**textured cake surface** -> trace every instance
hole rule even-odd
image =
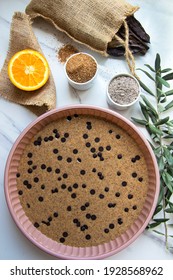
[[[148,188],[148,171],[144,156],[140,148],[128,133],[118,126],[101,118],[88,115],[71,115],[50,123],[37,133],[28,145],[26,146],[21,158],[16,176],[18,193],[21,204],[26,214],[35,227],[44,234],[57,242],[72,246],[83,247],[97,245],[113,240],[124,232],[132,225],[139,215],[145,202]]]

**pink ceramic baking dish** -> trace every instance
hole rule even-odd
[[[5,194],[7,203],[11,214],[16,224],[23,233],[31,242],[44,251],[59,258],[68,259],[102,259],[118,253],[134,241],[144,230],[151,219],[157,203],[159,192],[159,186],[160,186],[158,166],[153,152],[148,142],[140,131],[136,127],[133,123],[121,116],[121,115],[110,110],[92,106],[79,105],[75,106],[71,106],[53,110],[39,117],[28,126],[21,134],[13,146],[9,155],[6,166],[5,175]],[[127,229],[124,233],[113,240],[107,243],[96,246],[88,247],[72,247],[61,244],[49,238],[43,234],[37,229],[35,228],[26,215],[20,203],[16,183],[16,174],[21,155],[26,146],[37,132],[41,130],[47,124],[62,117],[68,116],[75,114],[86,114],[101,117],[111,122],[115,123],[128,132],[128,133],[140,147],[143,151],[148,168],[148,174],[149,180],[147,197],[143,208],[140,214],[131,227]]]

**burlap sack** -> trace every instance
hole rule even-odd
[[[26,7],[26,12],[32,19],[39,16],[51,22],[58,29],[66,33],[70,37],[79,42],[84,44],[93,49],[103,54],[103,55],[107,55],[107,51],[106,53],[108,43],[111,42],[114,36],[117,32],[123,23],[126,18],[134,13],[138,8],[131,5],[124,0],[56,0],[31,0],[30,4]],[[118,40],[116,44],[119,44]]]
[[[33,112],[37,115],[39,115],[56,107],[56,91],[53,79],[52,74],[50,74],[49,80],[43,87],[38,90],[29,92],[24,91],[17,88],[12,84],[8,76],[8,63],[10,59],[15,53],[24,49],[33,49],[37,51],[42,52],[37,40],[34,34],[31,26],[29,17],[25,14],[18,12],[16,12],[13,17],[11,27],[9,48],[7,56],[0,74],[0,95],[6,99],[10,100],[10,101],[24,105]]]

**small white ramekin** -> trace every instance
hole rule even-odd
[[[77,53],[70,56],[67,60],[64,66],[66,76],[69,83],[72,87],[78,90],[86,90],[93,86],[95,82],[98,70],[98,65],[96,60],[92,55],[82,52],[78,53]],[[71,79],[70,78],[67,73],[66,68],[66,66],[69,60],[74,56],[76,56],[80,54],[84,54],[90,57],[95,61],[96,65],[96,72],[94,76],[88,81],[83,83],[76,82]]]
[[[106,92],[107,100],[108,104],[114,109],[121,110],[125,110],[132,106],[133,105],[139,100],[140,94],[140,86],[138,80],[133,76],[129,74],[125,73],[120,73],[122,74],[118,74],[112,77],[112,78],[109,82],[107,86],[107,94]],[[125,76],[130,77],[135,80],[138,86],[138,95],[136,99],[132,102],[127,104],[122,104],[124,105],[115,102],[110,96],[109,91],[109,86],[112,81],[113,80],[118,77],[120,77],[121,76]]]

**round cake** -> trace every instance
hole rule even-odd
[[[115,124],[100,117],[74,114],[67,116],[61,118],[48,124],[38,132],[25,148],[21,157],[16,176],[18,193],[21,205],[27,216],[34,226],[46,236],[60,243],[71,246],[80,247],[94,246],[108,242],[119,236],[129,228],[138,217],[143,207],[147,195],[148,185],[148,171],[144,155],[138,144],[134,140],[126,131]]]

